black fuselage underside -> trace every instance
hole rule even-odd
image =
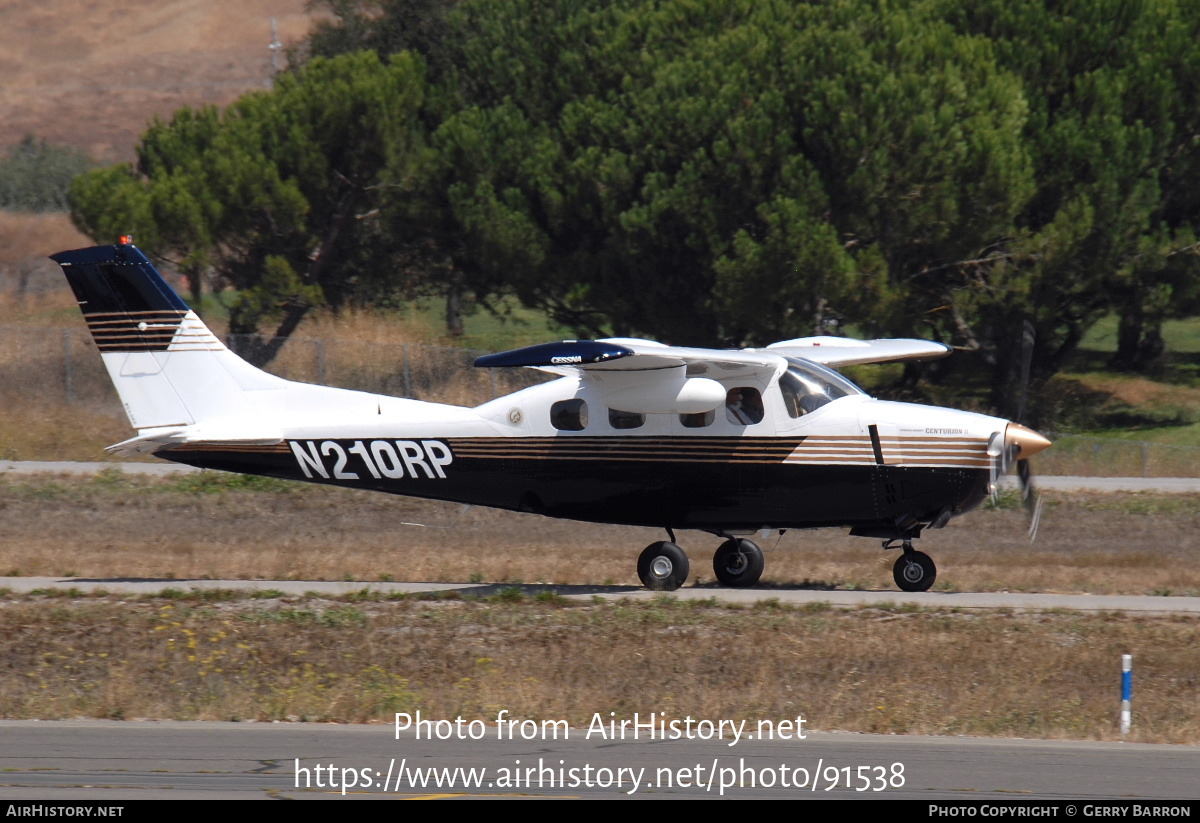
[[[332,463],[321,468],[328,476],[303,471],[294,454],[279,447],[238,449],[193,447],[158,451],[157,456],[193,466],[543,514],[547,516],[604,523],[719,531],[763,528],[888,527],[907,518],[928,522],[947,510],[956,516],[979,504],[986,494],[989,471],[973,468],[924,467],[866,464],[802,464],[773,461],[742,461],[698,460],[684,463],[596,457],[584,459],[457,455],[439,476],[417,470],[398,478],[372,477],[364,463],[349,456],[337,471]],[[345,452],[357,441],[343,440]]]

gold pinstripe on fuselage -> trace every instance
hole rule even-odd
[[[801,437],[651,436],[514,436],[443,438],[457,459],[558,460],[682,463],[796,464],[809,465],[874,465],[878,463],[870,438],[865,435],[830,435]],[[990,464],[985,440],[965,438],[889,437],[880,437],[882,465],[917,468],[955,468],[988,469]],[[172,447],[171,451],[252,454],[289,453],[288,445],[197,444]],[[338,437],[337,441],[351,441],[355,438]]]

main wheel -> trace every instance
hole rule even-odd
[[[641,554],[638,561],[638,575],[647,589],[658,591],[674,591],[683,585],[689,575],[689,561],[683,550],[675,543],[660,541],[649,545]]]
[[[713,567],[716,578],[722,585],[732,587],[748,587],[757,583],[764,569],[765,563],[761,549],[750,540],[733,538],[724,542],[716,551],[713,558]]]
[[[926,591],[932,587],[936,578],[936,567],[933,560],[925,553],[916,550],[903,553],[897,560],[893,568],[894,579],[899,588],[908,592],[915,592]]]

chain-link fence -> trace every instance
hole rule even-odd
[[[551,375],[524,369],[482,369],[473,367],[474,360],[486,351],[406,343],[383,345],[352,340],[315,338],[292,338],[265,369],[286,379],[415,399],[471,406],[549,379]],[[251,341],[229,334],[227,344],[235,352]]]
[[[471,364],[483,351],[412,344],[380,344],[338,339],[291,338],[267,370],[287,379],[403,397],[472,406],[551,378],[546,374],[526,369],[477,369]],[[8,325],[0,327],[0,401],[10,406],[22,403],[68,403],[108,409],[121,416],[120,406],[91,337],[85,330]],[[1173,477],[1200,477],[1200,448],[1069,434],[1050,435],[1055,446],[1036,457],[1036,472],[1045,475]],[[240,342],[235,336],[227,342],[236,351]]]
[[[1200,448],[1139,441],[1069,434],[1049,433],[1054,446],[1033,458],[1037,474],[1067,476],[1119,477],[1200,477]]]
[[[90,334],[83,330],[55,329],[17,325],[7,325],[0,328],[0,401],[10,406],[26,403],[50,402],[83,403],[91,405],[109,405],[119,413],[120,407],[115,393]]]
[[[474,369],[473,359],[487,352],[459,348],[408,344],[383,345],[315,338],[292,338],[265,369],[286,379],[417,399],[471,406],[543,381],[551,376],[525,369]],[[59,329],[9,325],[0,327],[0,340],[5,341],[0,356],[0,402],[11,404],[33,401],[64,402],[70,404],[109,405],[119,412],[119,403],[91,337],[85,330]],[[243,342],[233,335],[227,342],[235,352]]]

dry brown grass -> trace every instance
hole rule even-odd
[[[276,18],[282,41],[294,45],[309,28],[306,0],[97,0],[82,4],[73,0],[43,0],[37,3],[5,3],[0,19],[0,109],[6,114],[0,121],[0,148],[33,133],[57,142],[74,144],[104,159],[131,159],[134,142],[152,116],[166,117],[183,105],[226,104],[248,89],[263,88],[269,77],[270,18]]]
[[[454,345],[440,336],[445,331],[431,325],[427,315],[410,315],[351,308],[335,314],[324,312],[314,315],[304,326],[304,337],[332,340],[346,340],[366,350],[377,349],[406,344],[435,345],[439,343]]]
[[[1157,382],[1140,376],[1106,375],[1088,375],[1084,382],[1089,388],[1109,395],[1114,399],[1135,407],[1178,406],[1200,407],[1200,388],[1184,385]]]
[[[60,251],[89,245],[89,239],[76,230],[65,214],[25,214],[0,211],[0,324],[35,324],[39,326],[61,328],[80,323],[77,305],[59,269],[46,255]]]
[[[377,393],[472,406],[530,383],[526,374],[492,374],[493,370],[475,369],[472,364],[478,353],[456,347],[429,324],[428,316],[351,309],[337,313],[321,312],[304,326],[303,334],[288,342],[279,356],[267,369],[285,378]]]
[[[0,264],[10,265],[18,261],[35,258],[44,259],[49,254],[87,244],[88,238],[77,230],[65,213],[28,214],[0,210]],[[48,267],[58,272],[58,267],[48,260]]]
[[[1056,437],[1053,447],[1034,458],[1037,474],[1095,477],[1195,477],[1200,469],[1200,450],[1196,446],[1087,436],[1064,435]]]
[[[127,419],[115,406],[97,407],[91,404],[62,405],[47,403],[20,405],[17,409],[0,403],[0,460],[48,460],[81,459],[88,461],[115,461],[97,445],[120,442],[132,436]]]
[[[0,460],[104,460],[103,447],[133,436],[99,355],[59,274],[60,289],[37,299],[0,298],[0,328],[5,338],[0,350]],[[477,352],[422,342],[437,339],[420,315],[407,316],[385,312],[347,311],[317,314],[304,329],[305,335],[290,341],[267,369],[288,379],[399,396],[473,406],[542,379],[528,370],[477,370],[472,364]]]
[[[1134,740],[1200,743],[1200,620],[1188,617],[937,612],[908,609],[790,609],[769,601],[747,609],[706,601],[570,604],[547,591],[533,598],[505,589],[486,602],[450,599],[288,598],[216,592],[185,594],[188,578],[280,578],[637,585],[633,564],[640,547],[661,536],[648,529],[582,524],[490,510],[472,510],[455,530],[406,527],[403,521],[446,523],[456,507],[334,488],[211,474],[167,481],[135,479],[113,472],[93,478],[0,476],[0,515],[5,523],[0,572],[91,578],[176,578],[180,593],[151,599],[0,594],[0,717],[374,720],[417,708],[432,717],[493,718],[501,707],[520,717],[586,722],[593,712],[666,712],[672,716],[779,719],[804,714],[811,728],[877,732],[1114,739],[1119,654],[1136,654],[1138,686]],[[1198,497],[1075,495],[1052,498],[1037,548],[1022,543],[1019,511],[980,511],[922,542],[940,563],[938,589],[1200,594],[1200,575],[1193,571]],[[873,542],[820,530],[790,535],[769,555],[764,587],[824,586],[891,589],[890,554]],[[688,531],[679,540],[693,555],[693,582],[712,581],[706,558],[716,539]]]
[[[226,719],[389,720],[395,711],[421,710],[425,717],[493,720],[502,708],[517,718],[562,719],[584,726],[594,712],[706,718],[790,719],[802,714],[811,730],[1116,739],[1120,654],[1133,652],[1138,666],[1134,741],[1200,743],[1200,619],[1010,613],[975,615],[872,608],[850,611],[784,609],[770,603],[754,609],[666,600],[647,603],[586,605],[496,597],[492,602],[406,599],[392,602],[336,602],[311,598],[220,600],[213,594],[204,599],[10,598],[0,603],[0,715],[7,717],[75,717]]]
[[[479,508],[470,510],[454,529],[404,526],[405,521],[445,526],[456,518],[458,506],[372,493],[211,473],[183,480],[155,481],[110,474],[94,478],[0,477],[0,503],[6,536],[0,547],[0,573],[111,577],[457,581],[639,585],[634,568],[638,551],[663,535],[652,529],[579,523]],[[1022,591],[1200,595],[1200,572],[1195,565],[1200,499],[1194,496],[1073,495],[1051,497],[1037,545],[1027,544],[1020,510],[977,511],[922,539],[921,546],[939,565],[937,589],[959,591]],[[882,552],[877,541],[850,537],[840,530],[792,531],[779,541],[761,541],[768,554],[763,585],[891,590],[895,552]],[[693,560],[689,585],[712,583],[710,557],[719,540],[698,532],[682,532],[678,538]]]

